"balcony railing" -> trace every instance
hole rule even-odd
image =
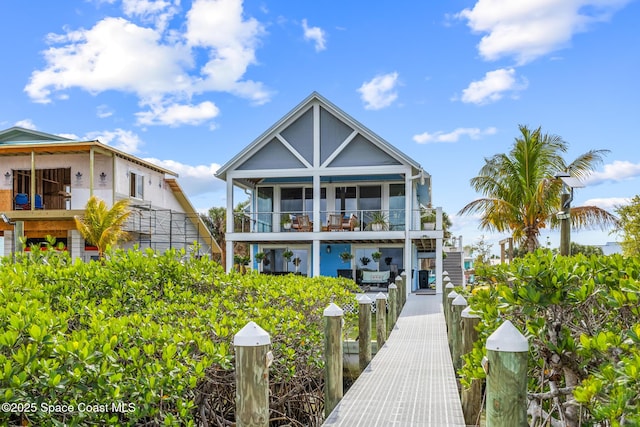
[[[423,209],[412,211],[409,227],[407,227],[404,209],[392,209],[390,210],[358,210],[341,212],[337,211],[322,211],[319,218],[320,224],[319,230],[330,232],[358,232],[362,231],[369,232],[417,230],[435,230],[435,208],[431,214]],[[249,233],[294,232],[303,231],[310,232],[314,231],[314,224],[316,220],[311,212],[251,212],[234,212],[234,232]]]

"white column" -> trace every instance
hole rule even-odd
[[[312,259],[312,277],[316,277],[320,276],[320,256],[321,258],[320,249],[320,241],[314,237],[312,244],[312,255],[311,253]],[[315,223],[314,226],[315,228]]]
[[[439,294],[443,292],[442,283],[443,260],[442,253],[443,240],[440,236],[436,240],[436,273],[435,271],[436,277],[436,293]]]
[[[226,212],[227,212],[226,219],[226,234],[234,232],[234,220],[233,215],[234,211],[233,200],[233,179],[228,173],[226,184],[226,197],[227,201]],[[231,271],[233,267],[233,241],[226,239],[226,246],[225,253],[226,263],[225,268],[227,272]]]

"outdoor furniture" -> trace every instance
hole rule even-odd
[[[349,218],[345,218],[342,223],[342,229],[345,230],[354,231],[355,226],[356,227],[358,223],[358,219],[356,215],[355,214],[351,214]]]
[[[330,214],[328,218],[328,223],[327,227],[328,231],[341,231],[342,229],[342,214]]]
[[[24,193],[17,193],[14,200],[15,204],[15,209],[17,210],[21,210],[30,209],[29,199],[28,194]]]
[[[35,205],[35,209],[44,209],[44,203],[43,205],[42,195],[38,194],[36,194],[34,200]]]
[[[362,270],[362,284],[378,284],[382,285],[386,287],[389,283],[390,271],[368,271]]]
[[[301,215],[297,216],[297,224],[294,224],[294,228],[296,228],[298,232],[299,231],[312,231],[313,226],[311,221],[310,220],[309,215]]]

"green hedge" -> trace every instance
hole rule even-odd
[[[486,338],[507,318],[528,338],[530,346],[528,384],[529,411],[532,425],[542,425],[546,418],[565,425],[602,426],[640,426],[640,259],[617,256],[582,256],[566,257],[553,255],[549,250],[540,250],[510,264],[483,268],[478,271],[479,285],[471,289],[457,289],[466,296],[471,309],[483,317],[479,329],[480,340],[476,344],[473,351],[464,357],[465,363],[460,371],[462,383],[467,385],[474,379],[485,378],[480,362],[485,353]]]
[[[233,336],[252,319],[271,334],[275,359],[271,369],[274,386],[296,382],[298,373],[313,369],[314,381],[321,384],[322,350],[322,310],[332,301],[342,304],[352,299],[352,282],[327,278],[227,274],[214,262],[190,257],[179,251],[170,251],[162,255],[149,251],[113,252],[104,262],[74,263],[63,253],[44,251],[21,257],[15,265],[6,257],[0,266],[0,400],[5,404],[0,415],[0,424],[61,425],[102,425],[106,424],[191,425],[204,418],[233,421]],[[212,384],[219,396],[203,395],[212,390]]]

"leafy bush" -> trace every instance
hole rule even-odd
[[[0,268],[0,396],[16,410],[0,413],[0,424],[63,425],[143,424],[148,425],[184,425],[224,423],[234,419],[233,335],[252,319],[271,334],[274,362],[271,368],[272,413],[282,420],[302,418],[301,423],[311,425],[321,416],[323,327],[322,311],[332,300],[341,305],[351,300],[350,281],[326,278],[225,274],[219,265],[208,260],[189,257],[180,251],[170,251],[161,255],[148,251],[113,252],[101,262],[72,262],[64,252],[36,251],[19,259],[15,265],[3,258]]]
[[[534,254],[515,260],[512,264],[481,268],[475,272],[480,284],[471,290],[457,290],[465,294],[472,309],[482,317],[479,332],[480,337],[472,352],[464,356],[465,363],[460,371],[462,382],[467,386],[472,379],[485,378],[480,362],[483,356],[486,339],[505,319],[509,319],[528,339],[530,343],[528,385],[530,425],[547,425],[549,418],[553,425],[590,425],[607,426],[640,425],[640,309],[638,302],[640,295],[640,259],[615,256],[583,256],[567,257],[555,256],[548,250],[539,250]]]

